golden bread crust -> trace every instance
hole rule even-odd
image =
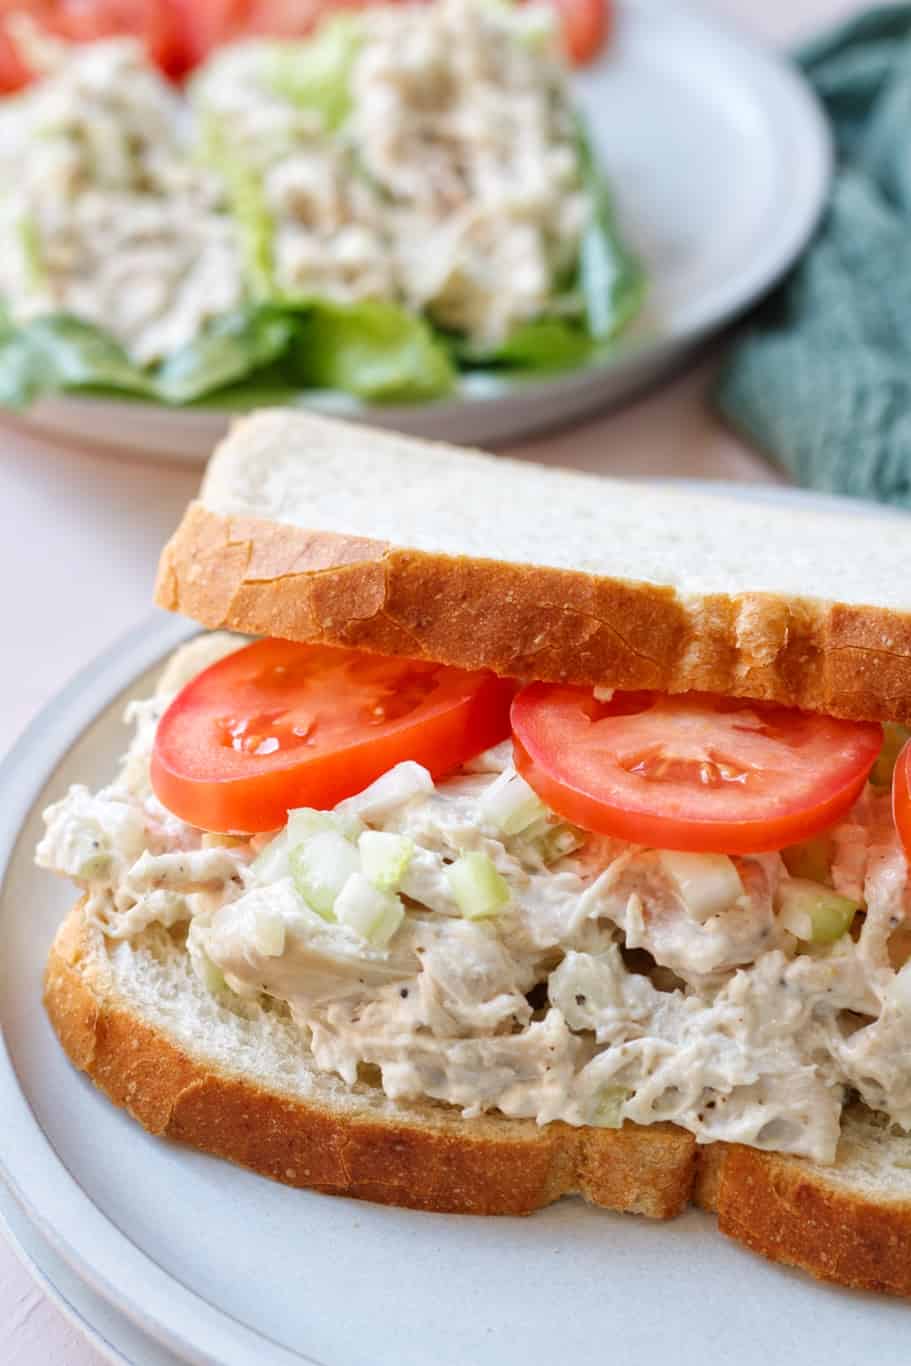
[[[762,593],[680,597],[671,588],[565,570],[399,548],[386,542],[306,530],[253,517],[224,516],[194,501],[162,554],[156,588],[157,603],[209,627],[338,645],[539,679],[675,692],[698,690],[764,699],[848,718],[911,722],[911,616],[898,611]]]
[[[118,995],[105,955],[103,936],[85,921],[80,902],[62,925],[48,958],[44,1003],[67,1056],[113,1101],[155,1134],[175,1139],[288,1185],[429,1211],[480,1214],[526,1214],[573,1193],[603,1208],[667,1220],[691,1201],[717,1214],[720,1230],[763,1256],[846,1286],[911,1297],[911,1201],[871,1194],[804,1160],[721,1143],[698,1149],[692,1136],[669,1123],[643,1127],[627,1122],[621,1130],[583,1128],[490,1116],[468,1121],[450,1107],[422,1103],[397,1105],[394,1114],[279,1094],[189,1053],[139,1015],[128,1000]]]
[[[696,1148],[692,1136],[668,1124],[643,1129],[630,1123],[622,1130],[584,1129],[490,1116],[478,1121],[465,1120],[448,1106],[397,1105],[394,1116],[276,1094],[246,1077],[230,1075],[200,1056],[192,1056],[140,1016],[117,992],[97,947],[102,935],[86,923],[78,904],[60,929],[50,953],[45,980],[45,1003],[53,1026],[70,1060],[147,1129],[232,1161],[286,1184],[425,1210],[480,1214],[525,1214],[572,1193],[607,1208],[669,1219],[681,1211],[690,1196]]]

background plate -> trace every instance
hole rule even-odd
[[[711,19],[659,0],[617,0],[617,32],[601,60],[574,78],[599,157],[609,173],[630,243],[645,261],[651,286],[647,309],[608,360],[551,378],[511,382],[488,377],[467,378],[456,397],[429,404],[400,407],[367,405],[339,394],[308,396],[307,403],[320,410],[416,434],[469,443],[495,443],[563,422],[631,395],[676,364],[694,344],[744,310],[782,274],[808,240],[826,197],[831,161],[828,131],[809,87],[784,60]],[[228,415],[214,409],[172,410],[148,404],[65,398],[43,401],[27,412],[27,422],[56,436],[194,462],[204,461],[227,427]]]
[[[713,1219],[693,1211],[669,1225],[617,1216],[568,1200],[526,1219],[424,1215],[287,1189],[210,1158],[148,1136],[68,1066],[40,1006],[40,982],[48,945],[73,896],[67,885],[33,869],[41,808],[74,781],[97,785],[108,779],[126,738],[118,719],[125,696],[149,687],[152,667],[193,627],[158,615],[89,667],[48,707],[13,750],[0,775],[0,985],[0,1090],[2,1175],[37,1232],[88,1289],[81,1311],[119,1349],[118,1321],[189,1361],[241,1366],[316,1362],[326,1366],[500,1366],[572,1362],[574,1366],[651,1366],[671,1343],[677,1366],[766,1366],[770,1360],[849,1366],[873,1358],[887,1366],[908,1361],[908,1308],[902,1303],[818,1285],[808,1278],[762,1261],[716,1234]],[[782,490],[744,489],[740,495],[771,502],[800,500],[809,510],[832,500]],[[98,1298],[117,1308],[100,1325],[91,1315]],[[33,1255],[50,1278],[37,1239]],[[169,1360],[151,1349],[139,1361]]]

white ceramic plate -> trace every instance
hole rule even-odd
[[[565,421],[629,396],[677,363],[694,344],[744,310],[786,270],[809,238],[824,201],[831,167],[828,132],[808,86],[783,60],[706,17],[660,0],[619,0],[616,36],[601,60],[576,78],[577,93],[600,157],[611,178],[629,241],[644,259],[651,280],[648,307],[609,360],[552,378],[518,383],[482,377],[466,380],[457,396],[437,403],[404,407],[368,406],[338,395],[310,396],[311,407],[408,432],[466,443],[495,443]],[[60,437],[196,462],[206,459],[228,425],[225,413],[210,409],[170,410],[151,405],[69,398],[44,401],[28,412],[28,422]]]
[[[126,1357],[143,1363],[181,1359],[224,1366],[284,1366],[307,1361],[327,1366],[501,1366],[572,1362],[574,1366],[651,1366],[670,1351],[677,1366],[765,1366],[770,1360],[848,1366],[870,1359],[889,1364],[908,1361],[908,1308],[894,1301],[833,1289],[755,1257],[718,1235],[710,1218],[694,1211],[668,1225],[605,1213],[568,1200],[526,1219],[477,1219],[419,1214],[287,1189],[200,1154],[149,1137],[67,1064],[40,1006],[40,981],[48,945],[73,896],[69,887],[31,866],[43,806],[76,780],[96,786],[107,780],[126,739],[119,718],[125,696],[148,688],[152,668],[192,627],[158,615],[98,660],[60,694],[13,749],[0,778],[0,995],[0,1114],[0,1168],[17,1205],[38,1232],[30,1253],[53,1282],[55,1269],[84,1284],[78,1310]],[[743,494],[773,502],[800,498],[808,507],[825,500],[788,491],[750,489]],[[133,1357],[138,1330],[156,1345]]]
[[[181,1366],[181,1359],[143,1333],[140,1328],[94,1292],[89,1287],[37,1232],[6,1186],[0,1183],[0,1229],[43,1290],[77,1331],[87,1338],[104,1360],[115,1366]]]

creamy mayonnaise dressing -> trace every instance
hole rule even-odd
[[[48,810],[37,862],[85,885],[88,915],[112,938],[129,938],[153,923],[187,927],[187,947],[199,974],[223,1003],[264,994],[286,1004],[316,1065],[353,1083],[360,1074],[376,1077],[390,1098],[430,1097],[459,1106],[469,1117],[494,1108],[508,1115],[581,1124],[674,1121],[705,1142],[724,1140],[833,1160],[847,1090],[911,1128],[911,993],[904,965],[911,907],[907,866],[888,814],[888,798],[869,787],[834,835],[834,886],[866,903],[858,935],[801,950],[775,914],[776,896],[789,875],[778,854],[737,858],[731,903],[709,912],[685,899],[660,852],[567,830],[550,815],[509,837],[490,820],[490,790],[512,766],[509,745],[498,746],[437,785],[415,765],[402,766],[339,808],[348,834],[372,829],[407,838],[412,853],[399,888],[405,916],[383,948],[308,906],[281,859],[256,859],[272,839],[204,835],[167,812],[148,787],[148,759],[158,719],[173,692],[209,662],[237,645],[237,637],[203,637],[177,654],[152,701],[130,705],[138,731],[118,779],[95,796],[79,786]],[[448,870],[467,852],[486,856],[509,890],[497,913],[470,920],[460,911]]]
[[[225,212],[219,180],[191,159],[180,97],[148,62],[138,41],[118,39],[69,48],[50,46],[42,51],[48,75],[18,98],[0,101],[0,164],[6,188],[0,206],[0,290],[14,318],[24,321],[49,312],[63,312],[98,325],[117,338],[140,364],[156,361],[196,338],[209,320],[235,307],[245,295],[235,226]]]
[[[570,283],[590,213],[564,66],[547,10],[486,4],[481,0],[439,0],[433,4],[380,7],[340,20],[338,71],[321,71],[307,44],[250,41],[230,46],[211,58],[183,97],[150,65],[139,43],[124,38],[78,46],[41,42],[22,24],[16,32],[46,76],[20,96],[0,102],[0,166],[6,181],[0,216],[0,293],[16,321],[56,312],[74,315],[112,333],[140,365],[162,360],[199,336],[209,321],[262,294],[343,301],[384,300],[407,306],[487,347],[501,342],[516,325],[561,306],[580,311]],[[317,98],[328,80],[334,92],[327,104]]]

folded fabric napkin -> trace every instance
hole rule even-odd
[[[781,463],[801,484],[911,507],[911,4],[869,11],[804,49],[798,58],[831,118],[837,151],[837,169],[831,199],[818,233],[785,283],[766,301],[724,367],[716,393],[717,404],[727,420]]]

